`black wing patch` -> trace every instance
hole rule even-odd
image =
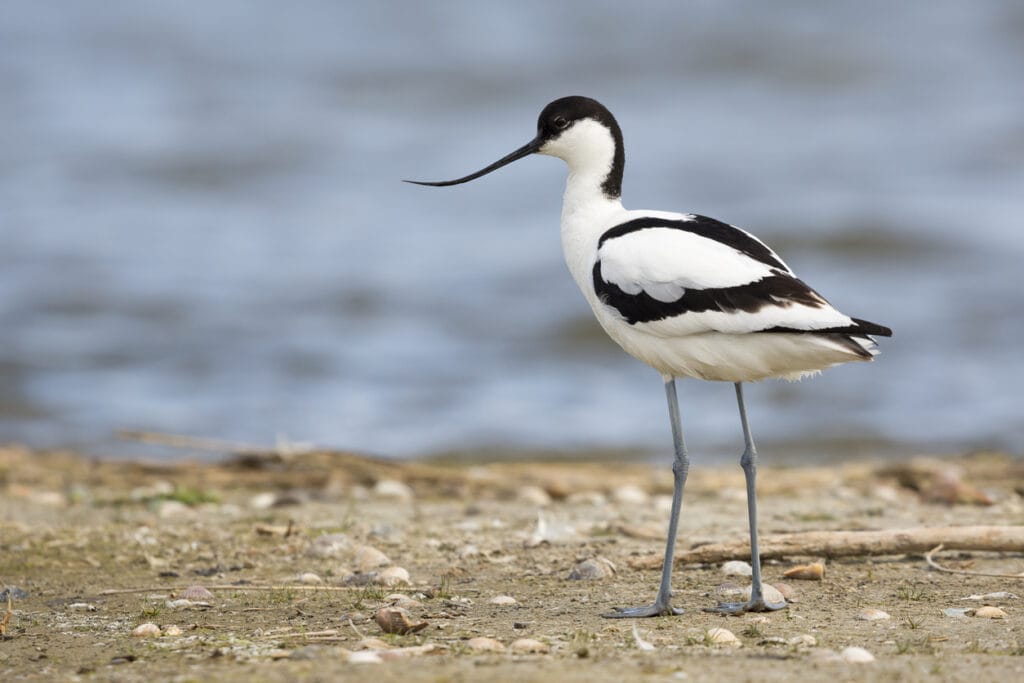
[[[705,216],[694,215],[692,220],[675,220],[653,217],[638,218],[616,226],[603,233],[598,242],[598,250],[608,240],[648,228],[667,228],[683,230],[730,247],[752,259],[789,273],[788,267],[764,244],[747,233],[733,226]]]
[[[733,287],[702,289],[686,289],[680,298],[670,302],[659,301],[643,291],[636,294],[628,294],[617,285],[603,280],[600,260],[595,263],[593,270],[593,283],[598,297],[605,304],[615,309],[630,324],[656,321],[685,314],[710,311],[754,313],[768,306],[786,306],[797,304],[819,308],[824,307],[828,303],[804,282],[778,269],[772,269],[772,275],[755,282]]]

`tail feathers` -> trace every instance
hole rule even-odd
[[[856,327],[856,331],[862,334],[891,337],[893,334],[891,329],[882,325],[856,318],[850,318]]]

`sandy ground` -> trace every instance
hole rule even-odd
[[[1024,600],[1009,596],[964,601],[967,596],[1004,592],[1024,594],[1024,578],[965,576],[931,571],[920,556],[828,558],[824,581],[783,580],[782,571],[815,558],[787,558],[766,563],[766,579],[795,595],[787,611],[728,618],[701,611],[746,578],[725,575],[720,565],[677,566],[673,589],[684,616],[639,620],[606,620],[599,615],[615,606],[648,603],[656,590],[658,571],[631,569],[629,560],[662,551],[672,474],[666,467],[600,462],[465,464],[379,462],[339,453],[239,458],[220,464],[155,465],[97,462],[71,453],[46,453],[0,447],[0,581],[15,597],[0,649],[0,680],[200,681],[219,680],[529,681],[1024,680]],[[1024,465],[995,453],[946,460],[919,459],[893,467],[879,462],[827,468],[761,468],[761,534],[810,530],[847,530],[978,524],[1024,525]],[[680,530],[680,547],[746,537],[745,505],[739,468],[691,471]],[[939,557],[947,567],[1014,574],[1024,572],[1024,556],[1009,553],[947,552]],[[378,609],[401,599],[422,630],[410,635],[385,634],[373,619]],[[569,580],[574,566],[591,558],[610,571],[602,578]],[[850,646],[864,648],[875,657],[870,663],[847,662],[838,654]],[[970,616],[962,611],[988,604],[1000,607],[1002,618]],[[145,638],[131,635],[144,623],[156,624],[161,635]],[[857,617],[866,608],[884,611],[890,618],[868,621]],[[715,627],[731,631],[737,643],[715,643]],[[194,584],[206,587],[211,595],[184,592]],[[510,605],[491,602],[500,595],[515,599]]]

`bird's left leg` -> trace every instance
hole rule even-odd
[[[742,390],[742,383],[736,382],[735,387],[741,421],[744,434],[745,449],[740,461],[745,475],[750,535],[751,551],[752,582],[750,599],[745,603],[719,603],[718,607],[709,609],[707,611],[729,614],[740,614],[746,612],[760,612],[784,609],[787,605],[785,601],[776,603],[764,601],[761,573],[761,568],[758,543],[756,485],[757,454],[748,424]]]

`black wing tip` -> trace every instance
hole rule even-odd
[[[864,320],[855,318],[851,318],[858,329],[855,331],[865,334],[886,337],[892,337],[893,333],[892,329],[888,327],[879,324]]]

